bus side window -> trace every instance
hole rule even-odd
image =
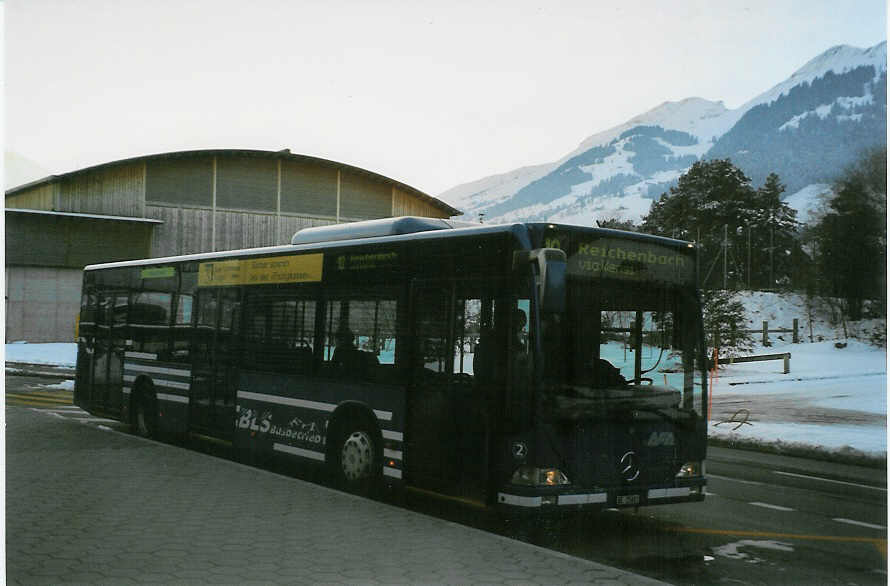
[[[192,333],[193,315],[192,311],[194,300],[192,295],[183,293],[176,297],[176,309],[174,318],[173,333],[173,343],[172,360],[182,362],[190,362],[190,350]]]
[[[273,297],[255,295],[248,298],[245,309],[244,338],[246,344],[244,358],[246,368],[296,374],[311,374],[313,362],[315,315],[316,301],[277,296]]]
[[[324,334],[325,344],[321,375],[339,378],[377,382],[393,382],[397,376],[395,360],[397,339],[396,332],[397,303],[395,299],[353,299],[328,301],[324,323]]]
[[[451,333],[449,318],[450,291],[436,289],[427,289],[416,299],[416,341],[415,376],[443,375],[447,377],[453,372],[453,363],[451,357],[449,337]]]
[[[82,295],[79,326],[79,335],[86,339],[92,338],[95,334],[95,329],[97,317],[97,296],[94,288],[86,289]]]
[[[197,305],[196,327],[193,334],[192,351],[192,359],[198,362],[205,362],[210,360],[211,346],[216,326],[217,291],[213,289],[199,290],[196,297]]]
[[[134,350],[144,353],[153,354],[160,360],[166,360],[169,349],[170,337],[170,323],[172,300],[172,293],[146,291],[135,293],[130,309],[130,319],[131,331],[134,342]]]
[[[219,360],[228,361],[232,356],[237,356],[239,349],[240,304],[240,289],[225,288],[221,290],[219,296],[219,303],[220,307],[217,338],[215,344],[215,351]]]

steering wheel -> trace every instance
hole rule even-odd
[[[640,384],[643,382],[648,382],[649,386],[653,384],[653,379],[648,377],[641,377],[633,380],[633,384]]]

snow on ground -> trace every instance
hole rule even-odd
[[[45,385],[44,384],[45,388],[52,389],[64,390],[69,391],[74,391],[74,380],[64,380],[60,382],[55,384]]]
[[[711,386],[712,422],[709,428],[712,436],[745,441],[819,447],[834,452],[856,451],[873,456],[886,456],[887,436],[886,420],[887,404],[887,349],[870,345],[867,340],[886,328],[886,320],[873,319],[843,324],[838,318],[838,312],[827,301],[808,299],[805,295],[790,293],[744,292],[738,295],[746,310],[750,329],[759,329],[766,320],[770,329],[791,328],[795,317],[799,320],[800,344],[793,344],[791,333],[769,333],[769,346],[763,346],[761,333],[753,334],[756,344],[750,355],[790,353],[790,374],[783,374],[783,360],[727,365],[719,370]],[[719,422],[726,419],[747,420],[747,424]]]
[[[22,342],[5,344],[5,361],[23,363],[74,367],[76,363],[76,357],[77,347],[75,343],[55,343],[33,344]]]
[[[783,375],[783,360],[727,365],[711,382],[711,436],[744,441],[820,447],[829,451],[848,452],[852,449],[873,456],[885,456],[887,443],[886,423],[887,389],[886,354],[883,350],[855,341],[849,341],[846,348],[837,349],[833,342],[790,344],[755,350],[755,354],[791,352],[790,372]]]
[[[801,343],[792,345],[790,334],[770,334],[770,347],[760,346],[760,334],[754,336],[758,343],[752,354],[791,353],[790,373],[784,375],[782,360],[728,365],[721,369],[712,383],[710,435],[720,438],[789,445],[811,446],[841,453],[858,452],[874,456],[886,456],[887,368],[887,350],[863,342],[877,329],[886,327],[883,319],[847,324],[848,336],[855,334],[861,338],[844,337],[842,325],[833,324],[824,304],[809,311],[802,295],[752,292],[742,295],[753,328],[759,328],[763,319],[770,322],[770,328],[789,327],[796,316],[800,321]],[[5,345],[6,361],[74,367],[76,358],[76,344],[36,344],[15,343]],[[836,347],[836,343],[847,344],[842,348]]]

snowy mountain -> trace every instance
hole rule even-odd
[[[472,217],[483,212],[487,220],[498,222],[531,220],[554,221],[590,225],[597,219],[617,218],[637,221],[649,211],[650,202],[665,192],[698,159],[729,158],[759,186],[770,172],[776,172],[788,188],[785,194],[808,210],[816,205],[811,196],[825,192],[824,186],[869,147],[886,144],[886,42],[866,50],[843,46],[832,48],[803,66],[786,80],[731,111],[721,103],[697,98],[665,103],[614,128],[588,137],[560,160],[488,177],[455,187],[438,196]]]

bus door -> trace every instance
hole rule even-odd
[[[128,297],[126,292],[100,291],[97,296],[98,307],[94,339],[93,338],[92,381],[89,403],[95,408],[110,413],[120,413],[123,381],[123,357],[126,341]]]
[[[406,433],[406,481],[410,484],[438,492],[484,502],[488,463],[492,407],[490,389],[474,375],[474,359],[482,327],[491,321],[492,297],[484,295],[482,283],[434,282],[415,282],[412,293],[412,315],[413,341],[412,382],[408,392]]]
[[[238,328],[240,317],[240,290],[236,288],[199,290],[197,297],[197,320],[193,343],[192,380],[190,402],[190,426],[223,439],[231,439],[233,435],[235,412],[235,396],[237,384]]]

